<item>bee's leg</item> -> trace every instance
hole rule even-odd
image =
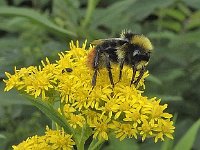
[[[120,70],[119,75],[119,79],[117,83],[121,80],[122,75],[122,71],[124,64],[124,59],[120,59],[119,62],[119,68]]]
[[[134,83],[134,84],[136,88],[138,84],[144,74],[144,73],[146,69],[144,66],[140,71],[140,73],[137,79]]]
[[[97,76],[98,68],[95,68],[92,80],[92,90],[94,88],[96,84],[96,80]]]
[[[133,74],[132,72],[132,77],[131,81],[130,86],[133,84],[136,73],[136,68],[134,64],[132,67]]]
[[[94,88],[96,84],[96,80],[98,71],[99,60],[100,50],[97,50],[94,60],[94,64],[93,69],[94,67],[94,73],[92,79],[92,90]]]
[[[106,61],[106,67],[108,71],[110,82],[114,88],[114,83],[112,74],[111,70],[112,68],[111,67],[110,60],[108,55],[105,55]]]

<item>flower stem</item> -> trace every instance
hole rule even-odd
[[[102,143],[103,145],[104,140],[100,140],[94,139],[93,140],[90,145],[88,149],[89,150],[96,150],[100,149],[101,145]]]
[[[89,24],[94,10],[99,0],[88,0],[88,4],[85,18],[82,22],[82,27],[84,28]]]
[[[85,124],[82,128],[81,137],[80,135],[80,140],[77,146],[78,150],[79,150],[80,147],[80,150],[84,150],[84,146],[85,142],[84,136],[86,131],[86,126]]]
[[[77,146],[77,150],[84,150],[84,143],[83,145],[79,144]]]

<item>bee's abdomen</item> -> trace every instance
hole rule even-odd
[[[106,66],[106,57],[109,57],[109,61],[116,63],[118,63],[118,58],[117,51],[116,47],[118,43],[115,41],[107,41],[109,42],[104,42],[94,47],[89,53],[87,57],[87,66],[90,68],[94,69],[95,65],[93,64],[98,63],[98,67],[101,68]],[[95,62],[95,58],[98,53],[98,59],[97,61],[99,62]]]
[[[90,68],[94,69],[94,61],[96,53],[96,51],[95,47],[88,53],[86,65]]]
[[[116,49],[111,49],[106,53],[108,53],[110,61],[116,63],[118,62],[118,58],[117,51]]]
[[[101,50],[100,48],[101,53],[107,54],[109,56],[109,60],[112,62],[116,62],[117,64],[118,59],[117,52],[116,54],[117,49],[116,48],[118,43],[115,41],[111,41],[109,42],[105,43],[101,45]]]

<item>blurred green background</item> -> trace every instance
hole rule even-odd
[[[5,76],[4,72],[13,72],[14,66],[18,68],[41,64],[41,60],[47,57],[52,61],[58,59],[57,53],[68,49],[70,40],[78,40],[82,42],[86,39],[90,42],[95,39],[113,37],[117,37],[122,29],[129,29],[136,33],[141,33],[146,35],[150,38],[154,45],[155,51],[152,55],[148,68],[151,75],[147,78],[145,94],[151,97],[157,96],[162,99],[162,103],[169,103],[167,111],[175,115],[175,123],[176,129],[173,141],[159,142],[156,144],[150,139],[143,142],[139,140],[130,139],[120,142],[113,138],[105,144],[102,149],[109,150],[169,150],[173,149],[178,150],[200,150],[200,131],[198,130],[200,125],[200,89],[200,0],[0,0],[0,149],[11,149],[11,145],[16,144],[30,136],[37,134],[42,134],[46,125],[51,125],[50,121],[44,114],[27,102],[25,98],[19,95],[14,90],[10,92],[3,92],[4,86],[3,80]]]

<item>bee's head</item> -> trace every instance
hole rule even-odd
[[[137,46],[134,46],[134,47],[130,53],[131,53],[129,57],[129,61],[132,66],[134,66],[132,65],[136,66],[137,69],[140,69],[148,64],[150,57],[150,52],[148,51],[149,52],[144,51],[141,47]]]
[[[143,51],[143,53],[151,53],[153,49],[153,45],[152,44],[148,38],[141,34],[133,34],[131,31],[123,30],[121,34],[121,38],[125,39],[126,40],[131,44],[137,47],[139,47],[138,49]]]
[[[151,53],[153,49],[153,45],[152,44],[148,38],[141,34],[142,35],[138,34],[135,34],[135,36],[134,34],[130,40],[130,43],[139,47],[139,50],[140,48],[143,52],[144,53],[150,54]]]

